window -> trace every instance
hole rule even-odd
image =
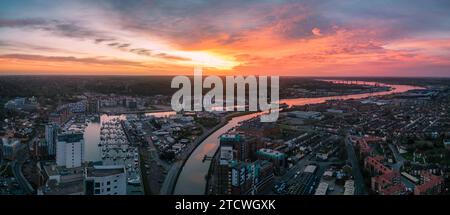
[[[110,185],[112,183],[109,181],[107,181],[107,185]]]
[[[95,185],[95,187],[100,187],[100,183],[98,182],[96,182]]]
[[[111,189],[109,188],[107,188],[107,192],[111,191]]]
[[[100,194],[100,189],[95,189],[95,194]]]
[[[116,180],[113,181],[116,182],[117,182],[117,178]]]

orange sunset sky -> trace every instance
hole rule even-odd
[[[169,75],[192,74],[194,65],[204,66],[206,74],[233,75],[239,74],[248,75],[324,76],[450,76],[450,0],[404,0],[390,1],[386,0],[372,1],[350,0],[314,0],[294,1],[272,0],[223,1],[213,0],[158,1],[142,0],[125,1],[117,0],[83,0],[63,1],[41,0],[1,0],[0,5],[0,74],[38,74],[131,75]]]

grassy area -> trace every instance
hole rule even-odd
[[[434,163],[439,163],[443,165],[449,165],[450,163],[450,154],[446,149],[442,148],[434,148],[425,152],[427,162]]]
[[[426,162],[429,163],[434,163],[444,165],[450,165],[450,152],[448,151],[444,148],[438,148],[435,147],[431,148],[421,152],[421,157],[425,157]],[[411,161],[413,161],[413,153],[414,152],[410,151],[408,152],[401,155],[407,160]],[[417,153],[416,156],[416,162],[418,163],[422,163],[423,165],[423,160],[422,158],[418,159]],[[421,141],[422,146],[425,145],[429,145],[430,143],[426,141]]]
[[[413,161],[413,153],[412,152],[408,152],[401,155],[407,160],[412,161]]]
[[[376,144],[374,148],[375,149],[374,152],[378,155],[384,155],[384,151],[380,146],[379,144]]]

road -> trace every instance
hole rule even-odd
[[[317,163],[319,164],[319,168],[323,169],[324,168],[330,164],[332,164],[335,162],[316,162],[312,161],[313,156],[315,156],[318,150],[322,145],[330,139],[334,137],[330,135],[330,137],[316,145],[314,145],[311,152],[310,152],[306,155],[292,167],[289,169],[287,173],[283,175],[282,180],[283,181],[287,182],[289,179],[293,178],[298,171],[302,172],[304,170],[305,166],[311,163]]]
[[[350,162],[352,166],[352,172],[355,179],[355,194],[358,195],[367,195],[366,187],[365,186],[364,181],[357,157],[353,146],[351,141],[350,140],[348,135],[345,139],[345,142],[347,151],[348,159]]]
[[[313,154],[312,152],[311,152],[299,161],[292,167],[289,169],[287,173],[283,175],[280,181],[284,182],[288,182],[294,177],[297,172],[302,172],[306,165],[310,163],[309,159],[310,160]]]
[[[397,149],[393,144],[390,144],[388,145],[393,154],[396,161],[397,162],[393,165],[392,165],[394,169],[399,171],[400,169],[403,165],[405,160],[399,153]]]
[[[154,188],[153,195],[158,193],[163,194],[170,194],[171,190],[172,190],[171,185],[176,183],[172,181],[175,180],[176,174],[176,167],[182,165],[177,162],[172,165],[161,159],[158,154],[158,150],[151,137],[153,134],[153,128],[147,126],[145,129],[146,134],[146,139],[148,146],[144,151],[144,148],[142,152],[146,154],[145,158],[146,166],[149,165],[149,168],[159,168],[152,171],[151,175],[147,174],[148,171],[146,167],[143,171],[143,176],[148,178],[149,186]],[[164,178],[163,184],[159,185],[160,178]],[[170,169],[165,176],[161,168],[165,171],[170,168]],[[152,164],[148,164],[149,161]],[[155,189],[156,186],[159,189]],[[154,177],[157,173],[156,178]]]
[[[163,195],[171,195],[173,190],[176,183],[176,181],[177,175],[182,166],[182,161],[178,161],[174,163],[173,164],[168,172],[164,181],[161,187],[160,194]]]
[[[189,156],[202,141],[211,134],[214,129],[211,129],[201,135],[190,144],[189,145],[182,153],[179,157],[181,158],[181,159],[173,163],[162,185],[160,192],[161,195],[170,195],[172,194],[176,184],[178,175],[182,168],[183,164],[189,157]]]
[[[34,189],[32,187],[26,179],[22,173],[21,168],[22,170],[22,161],[16,162],[18,161],[13,161],[11,164],[13,173],[19,185],[24,192],[24,193],[28,195],[34,193]]]
[[[20,144],[17,153],[17,158],[13,161],[11,162],[11,166],[13,174],[17,181],[19,185],[25,194],[32,194],[34,193],[34,189],[28,181],[24,176],[22,170],[22,166],[26,159],[28,158],[26,150],[28,150],[28,145],[24,144]],[[32,143],[37,138],[32,138],[29,143]]]

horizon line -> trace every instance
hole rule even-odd
[[[187,75],[178,74],[180,75],[172,75],[140,74],[100,74],[102,75],[94,74],[58,74],[36,73],[32,74],[26,73],[27,74],[21,73],[16,74],[12,73],[0,73],[0,77],[26,76],[42,76],[65,77],[167,77],[186,76],[191,77],[195,76],[191,74]],[[445,78],[449,80],[450,76],[422,76],[418,75],[406,76],[366,76],[362,75],[348,76],[321,76],[299,75],[277,75],[280,77],[285,77],[308,78]],[[256,76],[275,76],[273,75],[253,75]],[[224,77],[227,75],[216,75],[220,77]],[[245,77],[252,75],[241,75]],[[202,75],[205,76],[211,76],[209,75]],[[235,76],[241,76],[239,75],[232,75]]]
[[[25,76],[37,76],[70,77],[167,77],[186,76],[191,77],[195,76],[191,74],[166,75],[150,74],[77,74],[79,73],[71,74],[66,74],[44,73],[0,73],[0,77]],[[337,75],[324,76],[320,75],[318,76],[306,75],[277,75],[280,77],[287,78],[291,77],[296,78],[446,78],[450,78],[450,74],[447,76],[432,75],[428,76],[424,75],[398,76],[392,75],[393,76],[387,75],[360,76],[356,75],[355,76],[347,75],[341,75],[343,76]],[[270,75],[253,75],[256,76],[272,76]],[[224,77],[227,75],[215,75],[220,77]],[[252,75],[250,74],[248,75],[241,75],[245,77]],[[209,76],[214,74],[204,75],[202,76]],[[232,75],[235,76],[242,76],[240,75]]]

